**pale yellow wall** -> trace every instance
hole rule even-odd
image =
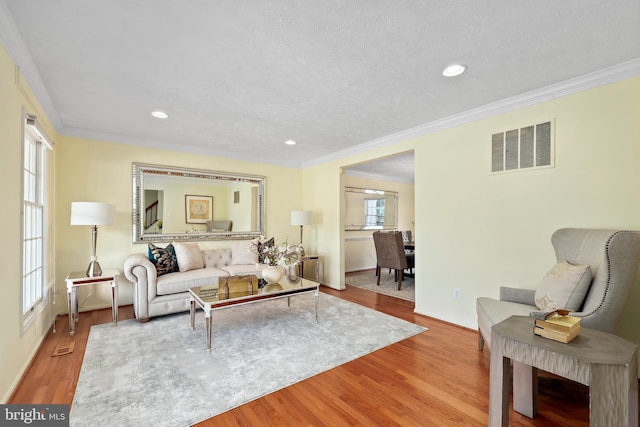
[[[416,211],[425,213],[416,222],[418,248],[417,261],[423,271],[417,290],[416,311],[471,327],[476,327],[474,303],[478,296],[498,296],[499,285],[535,288],[542,277],[556,261],[549,239],[553,231],[562,227],[589,227],[640,229],[640,199],[638,195],[640,146],[640,77],[576,94],[425,137],[416,141],[417,171]],[[497,175],[489,175],[489,137],[494,131],[528,123],[538,123],[550,118],[555,118],[556,163],[555,168]],[[461,287],[462,300],[453,300],[452,287]],[[640,334],[634,340],[640,343]]]
[[[414,198],[415,186],[407,183],[374,179],[367,177],[346,174],[343,178],[345,187],[346,186],[398,192],[397,205],[398,203],[398,230],[409,230],[414,231],[413,221],[415,216]],[[372,236],[372,230],[360,231],[344,231],[344,267],[346,272],[375,268],[376,263],[375,252]]]
[[[32,92],[9,58],[4,49],[0,44],[0,139],[2,146],[2,154],[0,162],[4,185],[1,186],[0,233],[3,238],[3,243],[0,247],[0,257],[3,261],[0,273],[0,344],[0,403],[5,403],[25,370],[52,322],[53,312],[48,309],[41,314],[21,336],[21,292],[22,280],[21,255],[22,157],[22,139],[23,107],[28,113],[37,115],[49,137],[55,140],[56,135]],[[46,255],[49,262],[49,276],[47,282],[47,299],[51,299],[49,290],[53,288],[54,268],[54,243],[53,226],[49,228],[50,238]],[[47,190],[50,204],[52,208],[55,195],[53,188],[55,169],[55,153],[50,151],[47,156],[50,166],[48,173],[48,181],[51,185]],[[54,210],[48,212],[49,224],[53,224]],[[58,298],[58,303],[63,303],[64,299]]]
[[[292,242],[297,241],[299,229],[289,224],[289,211],[300,208],[302,170],[221,158],[125,145],[107,142],[60,136],[57,151],[57,232],[60,237],[57,243],[57,287],[63,288],[65,275],[72,271],[84,270],[88,264],[91,250],[90,228],[69,225],[70,204],[74,201],[98,201],[116,204],[116,225],[99,228],[97,255],[102,268],[113,267],[122,269],[126,256],[135,252],[145,252],[147,248],[145,244],[132,244],[131,225],[132,188],[131,164],[137,162],[266,176],[266,229],[268,237],[275,236],[278,241],[286,239]],[[110,294],[107,286],[97,286],[92,289],[81,287],[79,301],[84,303],[82,310],[110,306]],[[120,288],[120,304],[130,304],[132,300],[132,285],[125,281]],[[230,247],[229,241],[198,242],[201,247]],[[183,204],[176,216],[184,220]]]
[[[311,194],[322,194],[321,223],[316,226],[317,246],[332,254],[326,279],[338,288],[344,284],[344,233],[341,227],[341,200],[336,196],[344,185],[341,167],[414,148],[416,167],[415,187],[416,275],[416,312],[476,329],[475,301],[478,296],[498,297],[500,285],[535,288],[542,277],[556,261],[549,239],[554,230],[563,227],[589,227],[640,229],[640,119],[640,76],[447,130],[306,169],[304,175],[305,203]],[[555,119],[556,163],[554,168],[497,175],[490,175],[490,136],[497,131],[550,119]],[[640,344],[640,284],[638,279],[624,314],[620,335]],[[454,287],[461,288],[462,299],[456,300],[451,294]]]

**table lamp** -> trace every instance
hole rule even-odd
[[[303,233],[303,226],[312,224],[312,211],[291,211],[291,225],[300,225],[300,246],[302,249]]]
[[[92,253],[91,260],[86,273],[88,277],[96,277],[102,275],[102,270],[97,260],[96,254],[97,236],[97,227],[104,225],[113,225],[115,214],[115,205],[111,204],[96,202],[72,202],[71,209],[71,225],[88,225],[92,227]]]

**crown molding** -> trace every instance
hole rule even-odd
[[[31,89],[34,93],[38,102],[42,107],[49,120],[53,125],[55,129],[59,129],[62,124],[61,120],[55,108],[48,91],[33,60],[33,59],[15,25],[10,13],[4,0],[0,0],[0,42],[5,48],[9,56],[13,62],[19,69]]]
[[[460,113],[430,122],[384,137],[328,154],[303,163],[301,167],[305,168],[333,161],[370,150],[383,147],[410,139],[438,132],[443,130],[500,114],[516,110],[558,98],[620,81],[640,75],[640,58],[633,60],[587,74],[512,97],[508,98]]]

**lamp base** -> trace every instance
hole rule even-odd
[[[102,275],[102,270],[97,260],[92,260],[90,263],[86,272],[87,277],[98,277]]]

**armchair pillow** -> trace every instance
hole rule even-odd
[[[179,271],[182,272],[204,268],[204,263],[201,251],[197,243],[193,242],[175,242],[173,243],[176,255]]]
[[[591,284],[593,276],[589,265],[572,265],[566,261],[562,261],[555,265],[544,277],[541,284],[535,293],[535,302],[538,309],[546,312],[558,309],[566,309],[572,311],[578,311],[581,306]]]

